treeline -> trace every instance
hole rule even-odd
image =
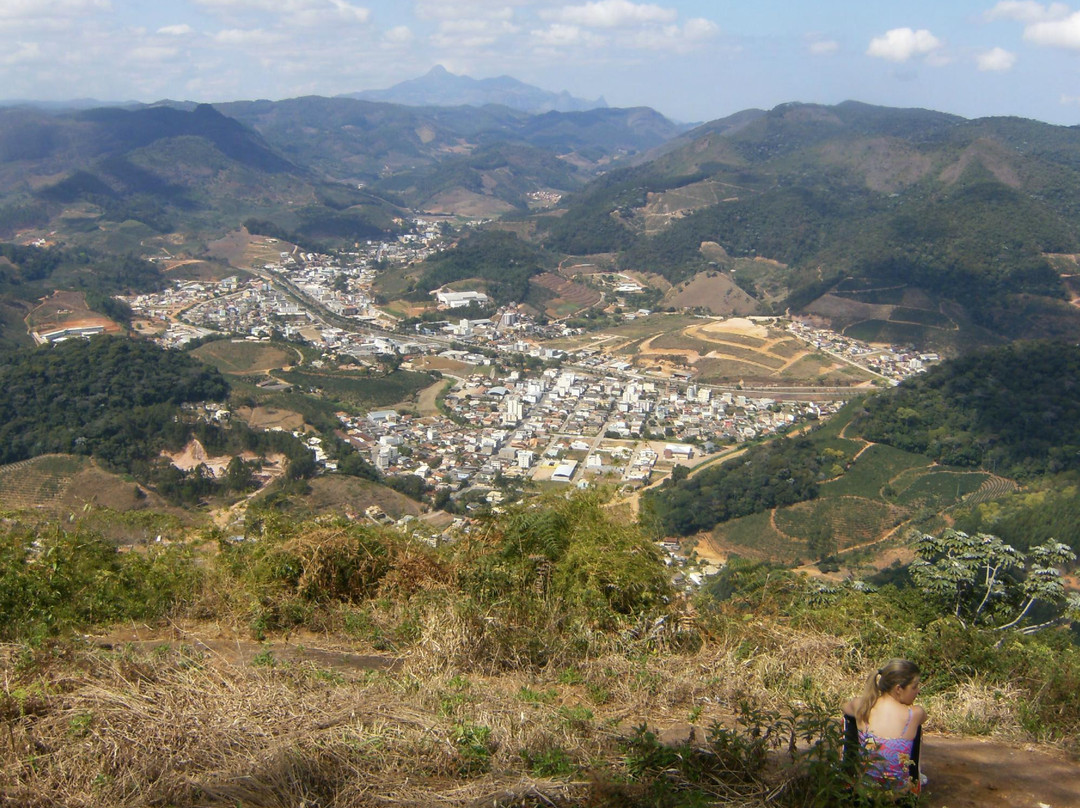
[[[377,184],[378,189],[400,197],[412,206],[421,206],[434,196],[451,188],[463,188],[478,194],[485,194],[508,203],[523,212],[527,210],[527,193],[538,188],[573,188],[581,184],[572,167],[549,151],[523,144],[503,143],[482,146],[470,155],[450,158],[432,165],[388,177]]]
[[[1076,472],[1046,477],[1026,486],[1024,490],[1007,495],[989,502],[959,508],[953,512],[955,528],[971,535],[979,533],[992,533],[1023,552],[1052,539],[1065,543],[1080,555],[1080,486]]]
[[[815,498],[818,492],[818,484],[834,461],[808,438],[781,438],[749,449],[744,455],[677,481],[670,479],[658,488],[644,493],[643,510],[665,534],[684,536],[711,529],[720,522]]]
[[[946,465],[979,466],[1003,475],[1027,479],[1046,474],[1080,469],[1080,346],[1058,341],[1037,341],[987,350],[942,364],[886,393],[866,400],[863,414],[855,421],[858,432],[867,439],[922,453]]]
[[[930,121],[915,113],[854,108],[833,108],[834,126],[806,125],[784,109],[732,134],[703,136],[695,147],[677,150],[643,166],[609,172],[564,202],[565,214],[540,216],[536,221],[548,247],[571,254],[619,252],[619,267],[658,271],[674,284],[709,266],[699,249],[703,241],[718,242],[731,256],[773,258],[791,267],[786,307],[801,308],[850,278],[874,285],[910,286],[963,305],[972,324],[1012,337],[1066,335],[1063,315],[1053,307],[1065,297],[1062,282],[1045,257],[1047,253],[1074,253],[1080,250],[1076,177],[1080,162],[1075,143],[1065,131],[1028,122],[987,121],[970,123]],[[956,170],[952,177],[930,171],[909,185],[900,177],[894,189],[875,187],[863,158],[822,160],[821,143],[844,144],[888,133],[900,159],[922,158]],[[675,219],[651,236],[638,221],[651,195],[705,180],[730,194],[726,200]],[[1050,326],[1011,315],[1020,295],[1035,296],[1054,312]],[[1013,155],[1003,168],[1017,173],[1016,181],[1003,180],[1002,165],[970,154],[996,141]]]
[[[185,405],[228,399],[229,386],[218,370],[196,360],[189,353],[164,350],[150,343],[105,336],[31,349],[0,351],[0,465],[51,453],[68,453],[95,457],[114,470],[128,472],[173,503],[194,504],[212,494],[241,492],[252,488],[259,461],[243,461],[237,456],[246,451],[258,456],[281,454],[286,458],[286,481],[302,481],[319,471],[312,450],[290,433],[253,430],[242,422],[211,423],[193,414]],[[192,439],[198,440],[210,456],[232,455],[234,459],[220,479],[201,466],[185,472],[161,456],[162,450],[179,451]],[[377,480],[379,474],[349,446],[334,446],[345,473]]]

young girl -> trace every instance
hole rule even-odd
[[[920,786],[918,774],[913,778],[908,767],[912,760],[912,748],[919,729],[926,719],[926,711],[920,706],[912,706],[920,690],[920,671],[914,663],[901,659],[892,659],[881,668],[870,675],[860,696],[847,702],[843,707],[844,714],[855,717],[858,729],[859,743],[870,753],[869,777],[897,791],[918,793]]]

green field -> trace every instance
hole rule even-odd
[[[703,382],[721,383],[733,380],[752,380],[767,379],[775,383],[776,377],[773,371],[758,365],[731,359],[710,358],[698,361],[694,366],[698,373],[697,378]]]
[[[639,318],[610,328],[604,329],[601,333],[614,335],[629,338],[647,338],[658,334],[676,332],[690,325],[702,323],[700,319],[688,315],[654,314],[647,317]]]
[[[784,378],[818,380],[827,385],[849,385],[869,380],[874,377],[869,373],[846,363],[842,363],[839,367],[833,368],[841,361],[820,353],[814,353],[801,358],[784,371]]]
[[[711,532],[715,540],[732,551],[750,558],[774,560],[789,563],[797,559],[806,557],[806,547],[804,543],[794,542],[773,528],[771,522],[771,513],[765,512],[735,519],[719,525]]]
[[[44,455],[36,458],[0,467],[0,502],[6,508],[21,508],[36,507],[58,501],[66,491],[76,475],[91,465],[87,457],[68,455]]]
[[[932,327],[905,323],[890,322],[879,320],[867,320],[851,325],[843,330],[844,335],[859,340],[875,343],[902,344],[917,344],[927,339],[927,331]]]
[[[808,544],[814,536],[824,533],[835,543],[835,550],[842,551],[847,548],[873,541],[879,538],[902,521],[906,514],[904,510],[879,501],[856,497],[825,497],[776,511],[775,520],[778,529],[803,544]]]
[[[904,474],[891,485],[898,492],[894,500],[899,504],[909,507],[926,507],[943,508],[955,504],[966,495],[975,492],[992,476],[988,473],[953,470],[942,470],[914,475],[907,481]]]
[[[894,323],[899,322],[913,323],[938,328],[950,328],[954,326],[953,321],[945,315],[933,310],[902,307],[898,306],[893,311],[889,320]]]
[[[931,467],[930,461],[925,457],[881,444],[876,444],[867,449],[859,458],[851,469],[841,478],[822,485],[820,495],[833,497],[852,496],[879,500],[883,488],[900,474],[911,469]]]

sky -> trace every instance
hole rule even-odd
[[[1016,115],[1064,125],[1080,124],[1080,4],[1025,0],[451,0],[0,0],[0,99],[138,101],[169,99],[211,102],[339,94],[386,87],[422,75],[436,65],[476,79],[508,75],[536,86],[622,107],[649,106],[680,122],[710,121],[752,107],[767,109],[786,102],[837,103],[848,99],[887,106],[928,108],[969,117]]]

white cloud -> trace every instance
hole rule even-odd
[[[357,23],[366,23],[370,17],[370,9],[342,0],[195,0],[196,3],[213,11],[227,15],[242,12],[257,12],[275,15],[288,25],[311,27],[326,24]]]
[[[882,36],[872,39],[866,53],[868,55],[896,62],[904,62],[918,55],[929,55],[942,47],[942,42],[929,31],[925,29],[914,30],[907,27],[889,30]]]
[[[158,34],[173,36],[185,36],[194,33],[194,29],[190,25],[184,24],[178,24],[162,27],[157,30]]]
[[[996,47],[988,51],[978,54],[976,58],[976,62],[977,66],[980,71],[989,71],[1002,72],[1010,70],[1015,64],[1017,58],[1015,54],[1000,47]]]
[[[281,36],[262,29],[226,29],[214,34],[213,39],[220,44],[230,46],[246,46],[251,45],[260,46],[273,45],[281,40]]]
[[[511,21],[515,13],[508,3],[503,0],[460,0],[452,3],[445,0],[422,0],[417,4],[416,17],[423,19],[455,20],[481,18]]]
[[[1080,49],[1080,12],[1076,12],[1065,18],[1058,20],[1050,20],[1031,24],[1026,27],[1023,36],[1024,40],[1035,44],[1072,49]]]
[[[111,6],[109,0],[1,0],[0,5],[0,19],[11,20],[45,18],[109,10]]]
[[[176,56],[179,52],[177,48],[173,47],[147,45],[134,48],[127,54],[136,60],[146,62],[157,62],[167,60]]]
[[[590,40],[596,40],[595,36],[578,26],[559,23],[555,23],[544,29],[531,30],[530,35],[536,44],[542,47],[553,48],[579,46]]]
[[[713,38],[720,30],[717,24],[704,18],[692,18],[686,22],[683,28],[683,36],[687,41],[694,42],[698,42]]]
[[[630,36],[628,44],[635,48],[654,50],[663,50],[684,53],[693,49],[701,43],[715,36],[720,29],[714,22],[695,18],[682,27],[675,25],[642,28]]]
[[[515,34],[520,30],[517,26],[505,20],[469,19],[454,19],[441,22],[439,31],[430,38],[436,46],[453,49],[485,47],[494,43],[505,36]]]
[[[1064,94],[1060,96],[1060,104],[1068,106],[1076,105],[1080,105],[1080,96]]]
[[[614,28],[647,24],[666,23],[673,23],[678,16],[676,10],[649,4],[634,3],[629,0],[598,0],[577,6],[566,6],[550,12],[540,12],[543,17],[556,20],[563,23],[595,28]]]
[[[834,54],[839,50],[839,43],[834,40],[815,40],[810,43],[808,47],[810,54],[816,56],[822,56]]]
[[[407,44],[413,41],[414,35],[412,31],[409,27],[403,25],[397,26],[387,30],[383,35],[383,40],[387,43],[393,45],[402,45]]]
[[[0,64],[9,65],[13,65],[35,61],[42,55],[40,47],[37,42],[19,42],[16,49],[7,48],[0,60]]]
[[[1063,3],[1053,3],[1045,5],[1034,0],[1001,0],[985,15],[988,20],[1007,19],[1029,24],[1060,19],[1068,16],[1070,12],[1068,6]]]

